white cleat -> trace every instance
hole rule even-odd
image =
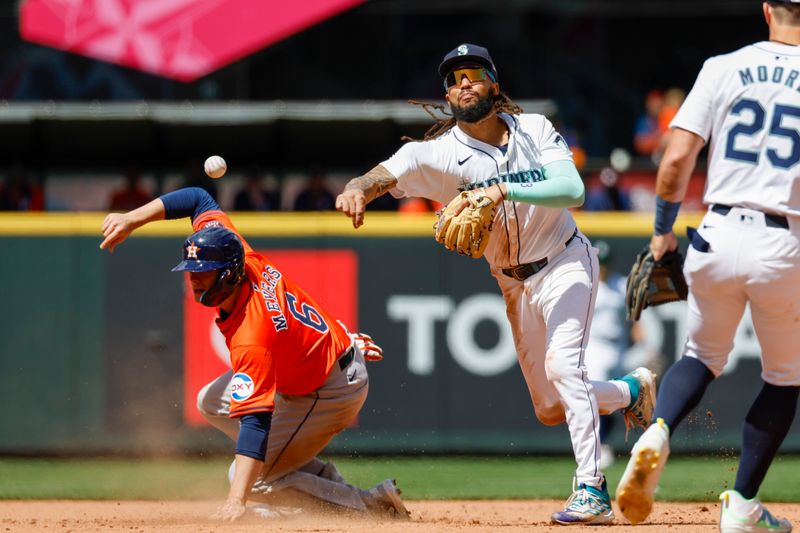
[[[721,504],[720,533],[788,533],[792,531],[792,525],[788,520],[774,517],[758,499],[747,500],[735,490],[727,490],[720,495]]]
[[[669,454],[669,430],[663,419],[659,418],[656,423],[651,425],[638,440],[631,451],[631,457],[624,472],[616,491],[616,499],[622,513],[633,525],[643,522],[652,511],[655,490]]]

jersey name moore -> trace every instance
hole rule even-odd
[[[756,82],[769,82],[779,84],[783,83],[786,86],[794,89],[797,81],[800,77],[800,70],[792,69],[787,72],[782,66],[774,66],[771,69],[764,65],[760,65],[755,68],[755,77],[753,71],[750,67],[739,70],[739,74],[743,87]],[[800,93],[800,85],[796,88]]]

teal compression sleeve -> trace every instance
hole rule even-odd
[[[549,163],[542,168],[544,180],[539,182],[529,183],[507,183],[507,199],[520,202],[550,207],[574,207],[582,205],[585,197],[585,190],[583,182],[573,162],[566,160]]]

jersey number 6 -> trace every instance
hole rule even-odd
[[[750,99],[740,99],[731,109],[732,114],[737,116],[747,109],[753,113],[753,121],[750,123],[738,122],[728,133],[724,158],[757,164],[761,153],[757,152],[735,149],[736,135],[753,136],[764,128],[766,112],[758,101]],[[773,166],[783,169],[791,168],[800,161],[800,135],[796,128],[787,128],[782,124],[785,116],[800,118],[800,108],[775,103],[772,119],[769,130],[769,135],[787,138],[791,141],[791,149],[788,157],[781,157],[776,149],[770,148],[766,150],[767,157]]]
[[[286,292],[285,294],[291,314],[299,321],[306,326],[311,328],[321,333],[327,332],[329,328],[325,321],[316,309],[306,303],[302,303],[299,310],[297,307],[297,299],[293,294]]]

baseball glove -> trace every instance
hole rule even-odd
[[[464,191],[450,202],[439,214],[435,228],[435,239],[449,250],[455,250],[460,254],[469,256],[473,258],[480,258],[489,242],[489,238],[495,213],[495,206],[491,199],[479,192],[473,191]],[[462,211],[457,212],[465,199],[469,203]]]
[[[646,308],[680,300],[686,300],[688,295],[688,287],[682,270],[683,264],[683,257],[679,251],[667,252],[660,261],[655,261],[649,247],[645,247],[638,255],[628,277],[626,292],[626,304],[628,320],[636,321],[640,318],[642,310]]]

